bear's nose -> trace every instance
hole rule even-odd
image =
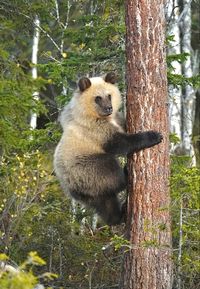
[[[113,110],[112,106],[108,106],[106,109],[106,112],[110,114],[114,111]]]

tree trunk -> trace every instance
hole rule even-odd
[[[180,13],[178,4],[178,0],[168,0],[165,7],[165,11],[167,23],[167,35],[174,35],[173,41],[168,46],[167,50],[168,55],[181,54],[181,47],[180,32],[179,25],[178,21]],[[175,133],[181,141],[181,106],[182,90],[180,86],[168,85],[169,97],[169,110],[170,132]],[[171,65],[175,68],[173,73],[181,75],[182,71],[181,63],[177,61],[173,61]],[[170,148],[172,152],[181,145],[174,145]]]
[[[170,200],[168,183],[169,171],[169,157],[167,97],[167,81],[165,57],[165,40],[164,5],[163,0],[126,0],[126,46],[127,60],[126,64],[127,92],[127,123],[128,131],[133,133],[141,131],[152,130],[156,130],[162,132],[164,139],[162,143],[155,147],[138,153],[129,157],[128,163],[129,175],[128,189],[129,195],[128,199],[127,220],[127,234],[131,245],[131,249],[125,253],[124,258],[123,270],[120,289],[172,289],[171,239],[171,233],[169,209],[169,204]]]
[[[182,90],[182,141],[183,151],[189,155],[193,158],[193,162],[194,166],[196,162],[195,158],[194,149],[192,142],[192,129],[194,120],[194,116],[195,94],[194,90],[191,85],[186,85]],[[182,0],[182,17],[180,22],[181,34],[182,53],[187,53],[191,54],[192,49],[191,48],[191,0]],[[184,76],[189,77],[193,76],[192,66],[191,55],[189,55],[186,61],[182,65],[182,71]]]
[[[193,135],[192,133],[193,139],[193,144],[195,152],[196,161],[196,165],[199,169],[200,167],[200,90],[197,90],[196,94],[195,109],[195,115],[193,129]]]
[[[34,21],[34,32],[32,50],[32,62],[33,66],[32,69],[32,77],[33,79],[37,79],[37,66],[38,50],[40,33],[39,32],[40,21],[37,15],[36,14]],[[34,129],[37,127],[37,114],[34,112],[31,113],[30,126],[33,130]],[[33,93],[33,97],[35,101],[39,100],[39,93],[40,92],[36,91]]]

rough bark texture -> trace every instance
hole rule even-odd
[[[128,189],[129,193],[127,219],[127,230],[132,249],[125,253],[120,289],[168,289],[172,288],[171,242],[171,234],[169,208],[169,189],[168,185],[169,169],[169,157],[167,103],[167,82],[165,58],[165,40],[164,5],[163,0],[126,0],[126,24],[127,30],[126,41],[127,63],[127,124],[129,132],[136,132],[148,130],[156,130],[162,132],[165,140],[159,145],[129,157],[129,182]]]

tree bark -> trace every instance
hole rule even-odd
[[[178,20],[180,15],[180,9],[178,5],[178,0],[168,0],[165,7],[165,11],[167,23],[167,35],[174,35],[173,41],[168,45],[167,50],[168,55],[181,54],[181,45],[180,32]],[[170,128],[170,132],[176,134],[181,141],[181,104],[182,90],[180,86],[168,85],[169,99],[169,112]],[[173,73],[181,75],[182,71],[181,63],[174,61],[171,63],[174,68],[174,72]],[[180,144],[176,145],[171,145],[171,151],[173,152],[180,147]]]
[[[36,14],[34,21],[33,26],[34,24],[34,32],[32,50],[32,65],[33,63],[32,72],[32,77],[33,79],[37,79],[37,67],[38,53],[39,39],[40,35],[39,31],[40,21],[37,15]],[[31,113],[30,126],[32,129],[36,129],[37,125],[37,113],[33,112]],[[39,93],[40,92],[36,91],[34,92],[33,93],[33,99],[37,101],[39,100]]]
[[[183,151],[188,155],[192,157],[193,162],[194,166],[196,163],[194,149],[191,138],[192,134],[192,129],[194,121],[195,101],[195,92],[192,86],[188,85],[182,88],[182,141]],[[191,54],[192,51],[191,46],[191,0],[182,0],[182,16],[180,24],[181,35],[181,39],[182,53],[187,53]],[[188,77],[192,77],[193,74],[192,67],[191,55],[189,55],[186,61],[183,62],[182,67],[182,71],[184,76]]]
[[[200,88],[196,93],[195,110],[195,115],[194,119],[193,132],[192,134],[193,138],[193,144],[195,152],[196,161],[196,165],[199,169],[200,167]]]
[[[138,153],[129,157],[128,164],[129,176],[128,185],[127,234],[131,245],[131,249],[125,253],[120,288],[127,289],[172,289],[171,239],[171,233],[169,207],[170,200],[168,183],[169,171],[168,113],[167,104],[167,82],[165,52],[165,35],[164,4],[162,0],[126,0],[126,51],[127,105],[127,122],[128,132],[133,133],[141,131],[152,130],[160,131],[163,135],[164,139],[162,143],[155,147]]]

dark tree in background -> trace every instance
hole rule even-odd
[[[165,51],[165,31],[164,8],[164,1],[160,0],[126,0],[126,58],[127,102],[127,126],[130,133],[149,130],[155,130],[161,132],[164,137],[163,142],[157,146],[129,157],[128,163],[129,171],[129,180],[128,189],[129,193],[127,219],[127,232],[131,245],[131,249],[125,253],[121,283],[121,289],[172,289],[171,239],[171,232],[169,208],[170,201],[168,180],[169,176],[169,148],[168,135],[169,133],[167,111],[167,81]]]

